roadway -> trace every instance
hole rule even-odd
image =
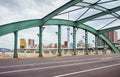
[[[85,56],[80,56],[62,57],[46,58],[42,58],[26,59],[18,59],[4,60],[0,60],[0,77],[120,77],[120,54],[112,54],[108,55],[103,55]]]

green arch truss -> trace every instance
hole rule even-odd
[[[4,25],[0,27],[0,36],[10,33],[21,30],[33,27],[36,27],[40,25],[41,23],[40,24],[41,19],[35,19],[37,20],[32,20],[17,22],[13,23]],[[103,34],[99,34],[99,36],[97,31],[98,30],[96,30],[93,28],[84,24],[81,24],[75,27],[80,28],[82,28],[80,29],[86,30],[90,32],[95,35],[97,35],[107,43],[114,51],[114,52],[118,53],[120,51],[110,42],[111,41],[107,39]],[[68,25],[72,27],[76,25],[74,21],[67,20],[55,19],[50,19],[52,20],[48,20],[45,24],[46,25],[64,25],[68,26]]]

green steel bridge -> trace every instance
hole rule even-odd
[[[98,42],[97,44],[98,38],[101,38],[110,48],[114,53],[119,53],[120,51],[107,37],[103,34],[106,32],[107,32],[120,29],[120,26],[118,26],[102,29],[98,29],[98,30],[90,26],[85,24],[87,22],[95,19],[106,15],[110,15],[114,17],[116,19],[104,26],[103,27],[107,26],[114,22],[115,21],[120,19],[120,15],[116,12],[119,12],[120,10],[120,5],[116,7],[113,6],[113,8],[108,8],[100,5],[98,4],[110,3],[119,0],[112,0],[103,2],[99,2],[102,0],[99,0],[94,3],[86,2],[83,0],[71,0],[65,4],[52,12],[47,15],[41,19],[26,20],[24,21],[16,22],[8,24],[2,25],[0,27],[0,36],[3,36],[10,33],[14,33],[14,53],[13,57],[16,58],[18,58],[17,48],[18,42],[18,32],[21,30],[33,27],[39,27],[39,57],[41,57],[43,56],[42,51],[42,27],[46,25],[54,25],[58,26],[58,55],[61,56],[62,56],[61,51],[61,28],[63,25],[73,27],[73,55],[76,55],[76,30],[80,28],[81,29],[85,30],[85,54],[88,55],[88,32],[92,33],[95,37],[95,50],[97,55],[98,53]],[[87,9],[82,15],[78,16],[77,20],[60,19],[56,19],[53,17],[60,15],[72,12],[77,10],[84,9],[82,8],[87,8]],[[83,18],[81,18],[84,14],[88,12],[91,9],[99,10],[100,12],[90,16]],[[75,8],[71,10],[64,12],[65,10],[75,6],[79,7],[81,8]],[[102,18],[98,20],[111,19],[109,18]],[[97,27],[97,24],[96,25]]]

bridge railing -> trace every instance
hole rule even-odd
[[[18,57],[38,57],[39,53],[39,49],[19,49],[17,50],[18,54]],[[44,57],[53,56],[57,56],[58,55],[58,51],[57,48],[43,48],[43,52],[42,53]],[[0,51],[0,58],[12,58],[13,56],[13,50],[11,51],[7,52],[9,51]],[[61,50],[62,56],[69,56],[74,54],[73,51],[73,49],[71,48],[62,48]],[[104,51],[103,47],[98,47],[98,54],[110,54],[111,52],[111,50],[110,49],[106,47],[106,51]],[[85,55],[85,51],[84,50],[86,49],[82,48],[76,48],[76,55]],[[88,48],[88,54],[91,55],[95,55],[96,52],[94,47],[92,48]]]

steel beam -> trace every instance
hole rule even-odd
[[[33,19],[35,20],[30,20],[17,22],[3,25],[0,26],[0,36],[10,33],[21,30],[33,27],[37,27],[42,24],[40,23],[41,19]],[[74,22],[69,20],[56,19],[52,19],[48,21],[44,24],[47,25],[67,25],[72,26],[76,24]]]
[[[89,31],[85,30],[85,55],[88,55],[88,32]]]
[[[73,30],[73,55],[76,55],[76,27],[74,25]]]
[[[100,30],[98,30],[99,34],[103,34],[103,33],[111,31],[120,29],[120,25],[117,26],[108,28]]]
[[[14,34],[14,53],[13,58],[18,58],[17,48],[18,40],[18,31],[15,31]]]
[[[61,53],[62,50],[61,49],[61,25],[58,25],[58,56],[59,56],[63,55]]]
[[[81,2],[75,5],[78,6],[85,8],[85,7],[90,8],[90,6],[93,10],[94,9],[101,11],[105,11],[109,12],[109,9],[105,7],[98,5],[100,3],[93,3],[95,4],[91,3],[85,2]],[[109,13],[112,15],[117,18],[119,18],[119,15],[117,13],[113,12],[114,13]],[[91,7],[91,6],[92,6],[93,7]]]
[[[50,19],[58,14],[68,8],[74,5],[79,2],[82,2],[84,0],[72,0],[70,1],[57,9],[52,12],[43,18],[42,19],[42,24],[40,25],[42,25]]]
[[[43,57],[43,55],[42,52],[43,54],[42,49],[42,26],[39,26],[39,57]]]
[[[104,52],[106,55],[106,43],[104,41]]]
[[[76,21],[76,25],[78,25],[86,22],[91,20],[105,15],[110,14],[117,11],[120,11],[120,6],[116,7],[111,9],[110,8],[108,12],[108,10],[106,11],[101,12],[88,17],[82,19],[78,21]]]
[[[89,8],[90,7],[94,9],[102,11],[106,11],[107,9],[106,8],[96,4],[94,5],[91,3],[85,2],[81,2],[75,5],[76,6],[77,6],[85,8],[85,7]],[[93,6],[95,7],[91,7],[91,5]]]
[[[109,46],[114,52],[115,53],[119,53],[120,51],[120,50],[115,47],[110,40],[106,38],[103,34],[100,34],[99,37],[103,39],[107,44],[108,46],[109,44]]]
[[[2,25],[0,27],[0,36],[10,33],[21,30],[33,27],[35,27],[40,26],[38,25],[42,23],[38,22],[42,20],[38,19],[35,19],[37,20],[30,20],[18,22],[8,24]],[[72,27],[76,24],[74,22],[69,20],[56,19],[52,19],[48,21],[44,24],[47,25],[68,25]],[[91,32],[95,34],[95,33],[99,32],[99,34],[101,34],[109,31],[116,30],[120,29],[120,28],[119,24],[118,26],[105,29],[97,31],[92,29],[92,27],[85,25],[81,25],[83,24],[79,25],[80,27],[84,29],[84,28],[88,28],[90,31]]]
[[[95,35],[95,49],[97,55],[98,53],[98,37],[99,36]]]

